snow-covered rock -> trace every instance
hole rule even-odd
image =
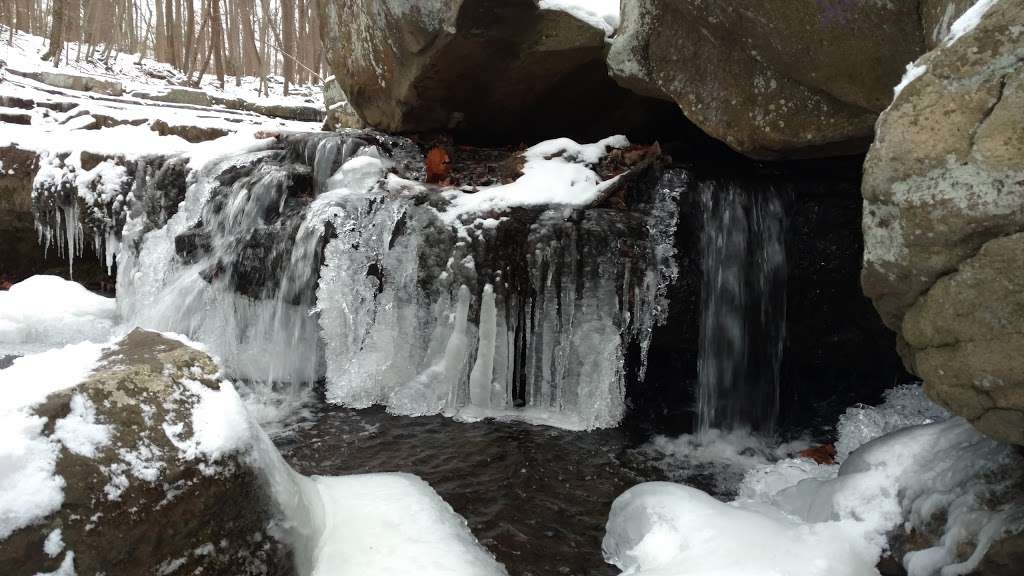
[[[233,384],[222,379],[215,360],[181,337],[137,329],[115,344],[84,343],[20,358],[0,373],[0,554],[5,573],[18,576],[63,570],[62,574],[299,574],[303,576],[388,576],[413,573],[453,576],[505,576],[505,569],[474,539],[464,520],[423,481],[409,474],[376,474],[339,477],[305,477],[293,471],[249,413]]]
[[[78,573],[189,573],[198,569],[219,573],[249,574],[286,572],[290,566],[289,548],[269,535],[276,509],[257,472],[243,460],[251,443],[247,417],[231,384],[218,380],[219,367],[204,353],[160,334],[138,330],[109,347],[86,343],[19,359],[0,373],[2,416],[5,428],[0,469],[0,564],[20,575],[49,572],[70,561]]]

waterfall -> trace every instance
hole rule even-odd
[[[706,181],[700,187],[703,216],[702,249],[703,266],[702,299],[698,368],[698,433],[703,435],[713,428],[748,428],[767,433],[772,432],[778,412],[779,377],[785,333],[786,303],[786,258],[784,242],[785,212],[780,194],[769,186],[751,192],[734,182]]]

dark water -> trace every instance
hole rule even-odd
[[[356,410],[326,407],[309,427],[279,440],[280,450],[295,469],[304,474],[333,475],[397,471],[415,473],[424,479],[465,519],[476,538],[502,562],[513,576],[589,575],[618,575],[618,570],[603,561],[600,547],[611,502],[628,488],[643,481],[661,479],[658,472],[635,457],[636,449],[646,439],[632,438],[619,429],[590,432],[572,432],[548,427],[490,421],[466,425],[441,416],[411,418],[388,415],[383,409]]]

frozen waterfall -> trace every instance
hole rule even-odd
[[[206,345],[235,377],[266,383],[324,381],[329,401],[357,408],[381,403],[396,413],[418,415],[442,413],[460,419],[511,418],[581,429],[616,425],[625,413],[626,350],[638,346],[641,379],[652,330],[667,314],[666,290],[677,274],[673,243],[680,194],[689,187],[689,174],[679,169],[651,169],[643,184],[628,187],[628,208],[596,207],[597,198],[619,179],[598,177],[595,166],[609,149],[629,145],[621,136],[585,146],[562,138],[528,149],[523,177],[505,187],[445,188],[422,184],[423,157],[414,143],[367,130],[330,134],[285,134],[253,144],[243,151],[202,161],[181,157],[149,158],[115,172],[113,159],[100,175],[112,175],[96,194],[98,178],[75,178],[88,186],[43,186],[47,182],[72,181],[57,163],[38,187],[41,228],[48,235],[54,206],[75,206],[103,218],[83,219],[81,232],[65,232],[71,250],[93,236],[98,250],[116,251],[118,307],[124,323],[184,334]]]

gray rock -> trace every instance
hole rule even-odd
[[[867,149],[877,115],[887,106],[906,64],[925,51],[934,29],[943,25],[940,15],[925,34],[917,2],[876,2],[781,0],[762,7],[709,0],[624,0],[621,26],[607,58],[613,78],[631,90],[675,101],[692,122],[738,151],[756,158],[808,157],[853,153]],[[933,0],[922,2],[936,12],[948,3]],[[958,15],[963,2],[952,2],[951,14]]]
[[[535,0],[432,0],[413,2],[389,0],[322,0],[320,24],[328,61],[343,91],[367,125],[389,132],[452,130],[483,140],[513,140],[567,135],[577,138],[600,138],[617,132],[628,133],[640,126],[658,122],[650,103],[620,88],[608,77],[605,63],[606,33],[564,12],[539,9]],[[678,119],[678,111],[664,107]]]
[[[905,87],[878,122],[878,136],[867,157],[863,184],[865,253],[862,285],[888,326],[900,334],[901,353],[908,367],[924,378],[929,396],[971,420],[981,431],[1003,440],[1024,444],[1024,257],[1024,141],[1024,37],[1019,28],[1024,19],[1024,3],[1003,1],[994,4],[975,29],[953,43],[943,44],[917,61],[922,75]]]
[[[51,434],[57,421],[70,413],[72,401],[94,406],[97,422],[109,427],[109,443],[99,447],[91,458],[62,447],[56,470],[65,480],[63,507],[38,524],[18,530],[0,544],[0,564],[13,576],[54,571],[73,550],[76,573],[80,574],[292,574],[290,552],[267,533],[275,510],[258,477],[239,454],[229,454],[217,459],[186,454],[173,442],[167,430],[179,429],[178,441],[192,436],[191,413],[199,398],[195,386],[216,388],[218,367],[206,354],[153,332],[136,330],[104,354],[100,366],[79,386],[53,394],[35,412],[49,421],[43,430]],[[43,540],[57,528],[61,531],[66,550],[52,558],[43,551]]]
[[[124,94],[123,86],[119,81],[64,72],[45,70],[37,72],[24,72],[8,69],[15,74],[29,78],[50,86],[70,90],[91,92],[113,96],[120,96]]]
[[[210,96],[205,92],[199,89],[183,87],[172,87],[162,92],[138,91],[131,92],[130,96],[137,98],[155,101],[179,104],[185,104],[211,107],[212,103]]]

